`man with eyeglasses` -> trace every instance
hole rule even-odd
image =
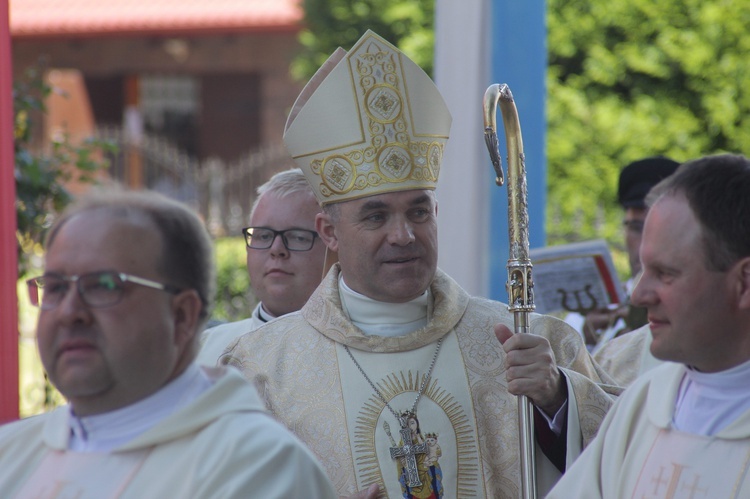
[[[628,304],[613,312],[602,311],[590,313],[587,317],[588,328],[593,329],[599,328],[598,343],[593,350],[594,359],[622,386],[628,386],[636,377],[662,363],[650,353],[651,336],[646,314],[646,308],[631,303],[630,296],[641,272],[640,251],[645,220],[649,209],[651,190],[677,170],[680,164],[662,155],[643,159],[632,163],[625,167],[621,173],[618,191],[618,200],[625,211],[623,223],[625,231],[625,239],[631,271],[631,278],[627,283]]]
[[[631,162],[622,169],[619,176],[617,199],[623,210],[623,221],[624,237],[631,277],[626,284],[626,292],[628,296],[640,271],[639,251],[644,223],[648,209],[645,199],[650,189],[677,170],[679,163],[664,156],[652,156]],[[646,324],[645,308],[632,306],[629,302],[614,310],[605,309],[590,311],[585,317],[578,314],[569,314],[565,320],[582,333],[590,350],[596,354],[612,339],[624,333],[637,329]]]
[[[91,195],[70,208],[54,224],[47,235],[44,274],[27,281],[31,302],[40,308],[37,330],[39,352],[48,377],[70,403],[49,413],[0,427],[0,489],[4,497],[248,497],[336,497],[320,465],[303,445],[269,415],[256,391],[236,372],[219,367],[199,367],[195,361],[199,332],[207,318],[213,296],[214,276],[211,240],[199,218],[186,206],[154,193],[114,191]]]
[[[299,310],[303,306],[323,278],[326,249],[315,230],[315,216],[321,211],[313,192],[299,168],[293,168],[276,174],[257,189],[257,197],[251,210],[250,221],[251,226],[241,230],[245,240],[247,255],[247,268],[253,293],[259,301],[250,318],[208,329],[202,334],[202,345],[198,358],[200,364],[215,365],[223,351],[236,339],[275,318]]]

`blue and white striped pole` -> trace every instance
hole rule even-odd
[[[545,15],[547,3],[543,0],[437,0],[435,30],[436,42],[434,78],[453,116],[453,124],[438,187],[439,266],[471,294],[508,302],[506,293],[508,246],[507,189],[495,186],[494,173],[485,147],[482,119],[482,100],[486,88],[493,83],[508,83],[515,98],[522,129],[527,171],[529,220],[531,225],[529,236],[531,248],[545,246],[546,156],[545,80],[547,64]],[[501,137],[500,143],[505,163],[505,140]]]
[[[507,83],[512,91],[518,112],[522,131],[527,173],[530,248],[545,246],[546,164],[546,86],[545,82],[547,65],[546,24],[546,2],[542,0],[492,0],[492,18],[490,65],[490,80],[486,83]],[[486,163],[487,171],[487,195],[490,199],[489,240],[489,268],[490,280],[489,297],[504,302],[508,299],[505,284],[507,277],[508,242],[507,189],[499,189],[493,182],[494,176],[488,156]],[[502,156],[505,164],[507,156],[504,139],[500,140]]]

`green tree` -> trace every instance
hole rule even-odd
[[[212,319],[218,321],[235,321],[248,318],[251,314],[253,308],[257,302],[251,288],[246,263],[246,253],[244,237],[226,237],[215,240],[215,259],[217,263],[217,291],[214,308],[212,314]]]
[[[699,0],[547,0],[549,66],[547,76],[548,244],[557,244],[595,238],[608,239],[622,274],[627,274],[621,227],[622,212],[615,199],[620,169],[630,161],[661,153],[680,162],[721,151],[750,154],[750,66],[745,62],[750,51],[750,38],[745,34],[750,23],[750,4],[742,0],[721,0],[710,2]],[[306,50],[294,63],[295,76],[308,79],[337,46],[348,49],[368,27],[398,46],[424,68],[432,70],[434,1],[392,0],[304,0],[306,28],[299,37]]]
[[[650,155],[663,154],[680,161],[724,151],[748,154],[750,129],[750,69],[746,62],[750,41],[746,35],[750,20],[750,5],[739,0],[708,2],[697,0],[633,0],[626,2],[612,2],[608,0],[549,0],[548,5],[549,50],[548,91],[548,199],[549,243],[558,243],[604,236],[615,246],[621,245],[621,212],[615,201],[619,170],[629,162]]]
[[[75,146],[64,136],[53,142],[49,152],[36,151],[32,146],[33,132],[38,120],[46,110],[44,100],[54,90],[43,80],[44,64],[40,64],[25,71],[23,77],[14,82],[13,96],[14,110],[14,139],[18,257],[19,277],[23,277],[38,266],[33,257],[42,255],[42,239],[55,217],[73,198],[64,185],[67,181],[93,182],[92,173],[107,166],[103,153],[114,151],[114,146],[105,142],[91,140]],[[28,384],[22,388],[20,406],[22,418],[45,411],[63,403],[64,399],[50,383],[27,343],[21,342],[19,353],[23,370],[22,379],[28,379]]]
[[[64,183],[73,180],[80,182],[92,182],[94,172],[107,165],[102,152],[113,150],[113,146],[103,141],[90,140],[78,145],[72,144],[65,136],[53,142],[49,153],[33,150],[31,145],[36,117],[41,116],[45,111],[44,99],[52,92],[52,88],[43,80],[43,64],[28,69],[24,76],[14,83],[13,97],[14,107],[14,138],[17,228],[19,276],[23,277],[31,266],[30,257],[41,252],[41,243],[45,232],[53,222],[54,216],[71,201],[71,196]]]
[[[356,42],[367,29],[371,29],[403,51],[427,72],[431,75],[433,64],[434,40],[434,0],[303,0],[305,30],[300,33],[299,39],[304,48],[302,53],[293,61],[292,72],[295,77],[301,80],[308,80],[338,46],[347,50]]]

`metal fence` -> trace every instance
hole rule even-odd
[[[105,180],[133,188],[149,188],[190,205],[202,216],[213,236],[238,235],[241,228],[249,224],[249,213],[256,196],[256,188],[266,181],[275,173],[296,166],[282,145],[264,147],[249,152],[236,161],[227,164],[218,159],[209,159],[202,161],[190,156],[162,138],[146,134],[137,144],[128,141],[121,127],[101,127],[96,130],[95,139],[106,141],[115,145],[115,153],[107,153],[109,165]],[[35,347],[31,337],[22,337],[22,369],[20,410],[23,417],[47,411],[65,402],[63,398],[49,383],[39,362]]]
[[[99,127],[96,132],[96,138],[116,145],[116,152],[109,155],[109,176],[115,182],[134,188],[149,188],[190,205],[203,217],[213,236],[236,235],[249,221],[249,213],[256,196],[256,188],[266,181],[275,173],[296,166],[282,145],[270,145],[249,151],[236,161],[226,163],[216,157],[201,161],[189,155],[161,137],[146,134],[136,142],[130,141],[121,127]]]

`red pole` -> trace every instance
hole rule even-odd
[[[14,142],[11,47],[9,23],[9,0],[0,0],[0,423],[19,418],[18,309],[16,286],[18,278],[16,232]]]

